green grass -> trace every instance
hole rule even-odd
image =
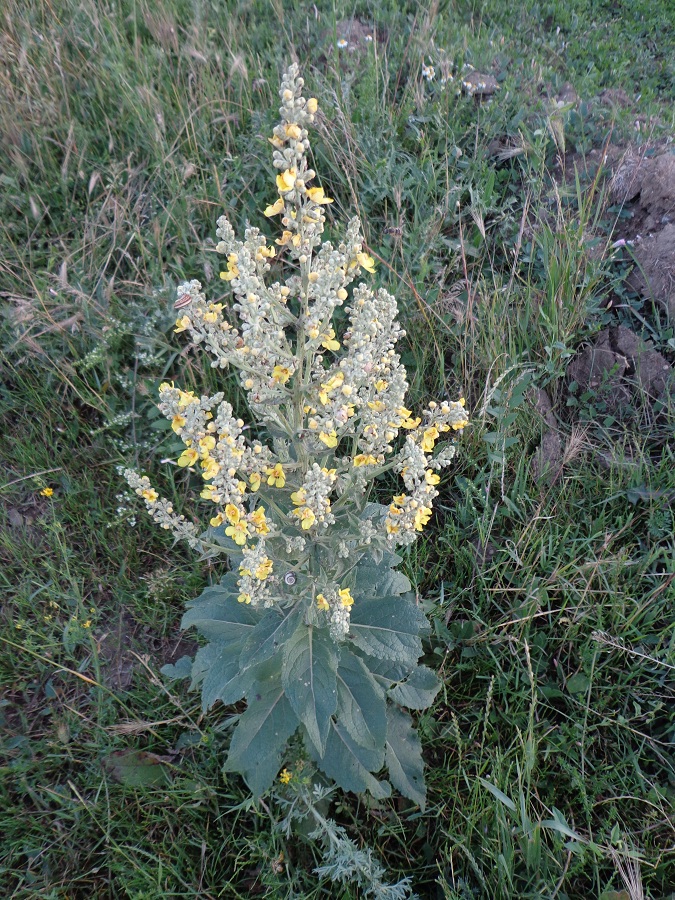
[[[593,397],[567,407],[566,364],[584,337],[627,313],[600,309],[601,296],[620,288],[625,273],[589,251],[586,239],[604,245],[619,211],[606,203],[596,149],[636,140],[636,117],[655,139],[672,133],[673,25],[667,0],[620,6],[589,0],[550,3],[322,4],[295,12],[264,2],[56,3],[7,3],[0,27],[0,171],[1,379],[0,594],[1,680],[0,887],[10,898],[357,897],[355,890],[322,885],[311,872],[321,857],[310,841],[285,843],[271,824],[281,816],[273,798],[254,809],[240,780],[220,773],[229,738],[227,709],[202,719],[197,697],[157,676],[162,664],[194,651],[193,638],[178,631],[183,605],[217,574],[168,541],[127,498],[119,466],[142,466],[181,506],[188,487],[163,460],[176,449],[152,412],[157,385],[165,377],[214,386],[214,372],[186,355],[172,331],[172,291],[183,278],[199,278],[217,293],[209,244],[220,211],[262,226],[271,170],[266,138],[276,118],[278,73],[294,54],[326,114],[313,145],[317,169],[335,202],[334,224],[358,210],[383,284],[396,292],[408,337],[404,350],[413,403],[463,389],[473,416],[455,468],[445,477],[432,532],[410,550],[405,570],[428,603],[433,625],[427,660],[443,675],[443,690],[433,710],[420,718],[431,794],[425,814],[398,800],[376,803],[343,796],[330,812],[357,842],[372,846],[393,876],[411,875],[422,898],[628,898],[618,865],[636,864],[646,897],[669,897],[675,884],[673,674],[675,670],[672,410],[655,414],[646,402],[610,423]],[[531,464],[542,432],[532,390],[548,390],[566,443],[564,460],[547,480],[536,481]],[[420,78],[422,61],[497,74],[500,91],[484,104]],[[339,23],[353,14],[372,27],[377,40],[353,53],[334,49]],[[137,749],[151,753],[139,787],[120,782],[114,753]],[[673,362],[672,325],[630,296],[658,348]],[[574,108],[553,109],[550,100],[570,80],[582,100]],[[626,90],[631,106],[615,109],[597,97],[603,88]],[[244,401],[226,378],[228,396],[245,417]],[[564,178],[556,165],[562,127],[565,141]]]

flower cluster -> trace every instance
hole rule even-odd
[[[367,548],[380,551],[411,543],[430,519],[442,469],[452,461],[456,445],[447,439],[468,425],[464,401],[433,403],[418,417],[404,405],[409,383],[395,345],[405,334],[396,320],[396,300],[388,291],[352,281],[375,270],[374,260],[364,248],[359,219],[349,221],[343,240],[335,245],[321,239],[331,202],[310,166],[308,130],[317,116],[318,101],[304,98],[296,65],[285,74],[281,86],[281,120],[271,136],[277,197],[261,213],[271,219],[281,216],[281,236],[273,240],[251,225],[240,241],[225,215],[218,220],[216,251],[225,259],[221,278],[233,296],[209,302],[197,280],[178,287],[176,333],[184,332],[211,355],[214,368],[236,368],[254,420],[250,427],[237,417],[223,393],[202,397],[166,382],[160,386],[159,408],[184,446],[176,465],[202,477],[201,498],[210,505],[209,528],[202,532],[159,496],[146,477],[127,470],[126,478],[158,523],[206,554],[231,553],[238,568],[240,602],[260,606],[290,602],[282,573],[302,573],[310,587],[312,615],[339,641],[347,635],[353,596],[349,573]],[[374,479],[388,470],[400,474],[403,489],[379,515],[367,513],[367,501]],[[348,322],[340,333],[334,313],[342,305]]]

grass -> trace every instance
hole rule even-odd
[[[0,885],[10,898],[100,898],[359,896],[349,888],[326,887],[311,873],[320,858],[312,842],[286,844],[272,827],[275,805],[253,807],[241,782],[220,772],[229,737],[226,709],[202,719],[196,697],[157,676],[161,665],[194,651],[192,639],[178,630],[183,606],[215,574],[153,529],[127,496],[118,468],[130,462],[152,473],[181,505],[186,487],[163,460],[176,449],[151,409],[159,380],[215,383],[172,335],[171,293],[180,279],[200,277],[215,291],[209,241],[220,210],[260,225],[270,170],[265,138],[274,122],[279,69],[296,54],[326,114],[314,145],[317,168],[336,203],[336,220],[359,211],[384,284],[396,291],[408,336],[405,351],[414,400],[464,390],[474,421],[455,468],[444,481],[433,529],[408,555],[406,571],[427,601],[434,628],[427,659],[443,674],[443,693],[421,722],[431,799],[425,814],[401,802],[342,797],[331,812],[355,840],[372,846],[394,876],[411,875],[421,898],[635,898],[620,871],[633,867],[646,897],[665,898],[675,885],[672,808],[675,789],[673,693],[673,421],[644,402],[612,422],[594,396],[569,402],[565,368],[582,340],[606,323],[641,327],[633,314],[601,308],[600,299],[619,288],[671,364],[673,329],[627,290],[622,271],[588,247],[606,243],[619,211],[608,204],[596,165],[604,145],[672,135],[673,25],[666,0],[620,8],[593,0],[506,5],[500,2],[323,4],[292,12],[275,3],[80,3],[8,2],[0,29],[1,238],[3,478],[0,531],[1,679]],[[543,427],[533,396],[545,388],[554,404],[565,452],[548,479],[537,480],[532,465]],[[489,103],[441,89],[440,74],[451,63],[497,74],[501,88]],[[373,28],[374,43],[338,54],[334,41],[351,15]],[[562,109],[549,101],[569,80],[582,100]],[[617,109],[597,96],[606,88],[623,88],[631,102]],[[424,59],[438,69],[433,83],[420,78]],[[226,383],[232,402],[245,412],[233,383]]]

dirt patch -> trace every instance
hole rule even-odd
[[[633,271],[628,279],[629,285],[647,298],[651,298],[665,309],[671,321],[675,321],[675,224],[668,224],[660,231],[647,237],[634,246],[634,254],[639,264]]]
[[[636,390],[652,402],[663,399],[672,384],[672,369],[666,359],[647,342],[638,337],[634,332],[623,326],[602,329],[593,344],[580,352],[568,368],[569,381],[576,382],[582,391],[593,390],[598,398],[606,403],[608,411],[616,413],[636,399]]]

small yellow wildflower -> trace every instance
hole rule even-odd
[[[199,454],[197,450],[193,448],[186,448],[178,459],[176,464],[180,467],[185,467],[193,465],[199,458]]]
[[[337,446],[338,441],[337,438],[337,434],[335,430],[330,431],[332,432],[327,433],[322,431],[319,435],[319,439],[329,448],[333,448]]]
[[[359,467],[367,465],[377,465],[378,461],[376,457],[370,454],[359,454],[354,457],[353,463],[355,467]]]
[[[289,784],[293,776],[291,771],[285,768],[280,774],[278,780],[284,784]]]
[[[330,606],[328,602],[323,593],[319,593],[316,598],[317,602],[317,605],[320,610],[326,611],[330,611]]]
[[[424,431],[422,440],[420,445],[422,450],[425,452],[429,452],[434,449],[435,442],[439,436],[439,431],[435,426],[431,426]]]
[[[228,267],[226,272],[221,272],[219,277],[223,280],[230,281],[239,276],[239,271],[237,264],[238,259],[236,254],[230,254],[228,257]]]
[[[186,421],[185,417],[177,414],[172,418],[172,422],[171,426],[173,431],[178,434],[185,425]]]
[[[156,502],[158,498],[157,492],[153,488],[149,488],[142,491],[141,495],[150,505]]]
[[[225,531],[226,535],[232,538],[237,545],[241,546],[245,545],[249,535],[247,522],[240,521],[235,524],[228,526]]]
[[[249,480],[252,492],[256,492],[259,490],[261,482],[261,474],[254,472],[249,475]]]
[[[292,370],[287,367],[279,365],[275,365],[273,369],[272,376],[274,382],[284,384],[289,380],[292,374]]]
[[[198,444],[202,451],[209,451],[215,448],[216,442],[216,438],[212,435],[207,435],[198,441]]]
[[[339,596],[343,607],[349,608],[353,605],[354,601],[349,588],[339,590]]]
[[[235,525],[239,522],[241,517],[238,507],[233,504],[228,503],[225,508],[225,515],[227,519],[230,524]]]
[[[271,574],[273,567],[273,561],[267,558],[255,569],[255,577],[259,580],[264,581]]]
[[[202,476],[204,480],[210,480],[218,474],[220,470],[220,466],[212,457],[208,456],[202,460],[201,465],[203,469]]]
[[[275,203],[267,206],[263,213],[267,217],[271,217],[283,211],[284,207],[284,201],[282,197],[279,197]]]
[[[304,488],[300,488],[298,491],[291,493],[291,498],[292,502],[296,505],[304,505],[306,501],[306,492]]]
[[[361,265],[362,269],[363,268],[370,273],[374,274],[375,270],[374,265],[375,261],[371,256],[365,253],[361,252],[356,255],[357,262]]]
[[[301,520],[301,528],[304,530],[309,530],[316,521],[315,513],[308,507],[300,507],[292,512]]]
[[[422,531],[424,526],[426,525],[430,518],[433,511],[427,507],[420,507],[417,511],[415,516],[414,523],[415,530]]]
[[[46,487],[39,492],[40,496],[46,497],[48,498],[54,495],[54,489],[50,487]]]
[[[325,204],[334,203],[333,199],[325,196],[323,187],[315,187],[307,190],[307,194],[314,203],[321,204]]]
[[[264,507],[260,506],[250,515],[250,521],[258,534],[267,534],[270,530],[266,518]]]
[[[335,338],[335,331],[331,328],[328,333],[322,335],[323,340],[320,345],[328,350],[335,351],[339,350],[340,346],[340,342]]]
[[[88,629],[90,628],[92,623],[90,619],[89,619],[82,623],[82,627],[86,629]]]
[[[185,315],[181,318],[177,319],[175,324],[174,333],[178,333],[182,332],[186,330],[190,327],[191,323],[189,316]]]
[[[436,485],[441,481],[440,476],[428,468],[425,472],[425,482],[429,485]]]
[[[306,105],[306,109],[309,114],[313,115],[317,112],[318,106],[318,102],[316,98],[308,98]]]
[[[285,170],[285,171],[277,176],[276,181],[278,189],[280,193],[286,193],[294,188],[297,174],[295,168]]]
[[[218,513],[213,517],[209,520],[209,524],[213,527],[217,527],[221,525],[224,521],[224,517],[222,513]]]
[[[239,603],[251,604],[252,598],[250,593],[242,592],[237,598]]]
[[[285,486],[286,480],[282,465],[281,463],[276,463],[275,466],[266,470],[266,474],[268,475],[267,484],[278,488],[282,488]]]

